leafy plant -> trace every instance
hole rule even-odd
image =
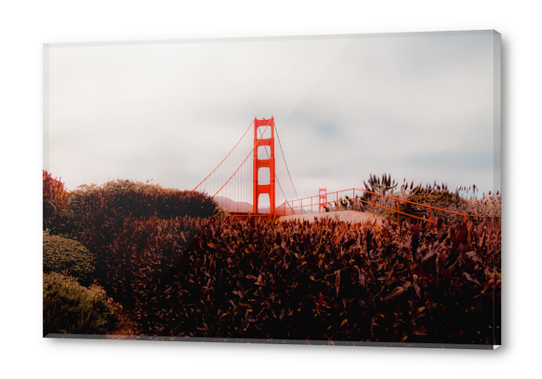
[[[112,293],[122,294],[122,300],[132,311],[144,334],[159,336],[198,336],[217,338],[253,338],[274,339],[449,343],[484,344],[498,343],[500,339],[500,223],[475,224],[471,222],[447,226],[440,221],[434,224],[353,224],[327,219],[309,222],[226,218],[159,220],[152,218],[129,223],[110,250],[112,262],[106,267],[110,283],[122,282]]]
[[[398,184],[392,179],[390,174],[386,174],[384,173],[381,178],[377,177],[376,175],[370,174],[367,182],[364,181],[364,189],[367,191],[384,195],[391,193],[396,189]]]
[[[343,197],[345,198],[342,197],[337,200],[339,201],[335,201],[328,203],[328,205],[323,207],[325,211],[326,212],[337,211],[356,210],[360,206],[356,206],[356,202],[348,196]],[[356,198],[358,198],[357,195]]]
[[[121,303],[126,310],[142,313],[141,306],[153,299],[157,298],[164,289],[164,285],[170,278],[172,272],[184,258],[183,256],[199,231],[197,220],[186,217],[167,219],[161,219],[154,217],[139,219],[127,219],[118,237],[112,244],[110,253],[102,257],[99,262],[101,268],[104,273],[101,283],[117,302]]]
[[[77,229],[77,218],[73,211],[68,207],[54,213],[49,217],[43,219],[43,225],[44,231],[46,231],[48,235],[52,235],[59,236],[65,238],[72,239],[76,238],[75,233]],[[68,193],[68,205],[69,203],[70,193]]]
[[[67,192],[64,187],[64,183],[61,182],[60,179],[53,178],[51,174],[47,170],[43,170],[42,173],[43,207],[43,217],[46,219],[61,211],[67,205]]]
[[[80,198],[101,192],[121,191],[128,190],[133,191],[156,192],[161,192],[169,190],[158,184],[152,183],[152,179],[144,182],[128,180],[129,179],[115,179],[99,185],[93,184],[84,184],[79,186],[73,191],[69,193],[70,197],[69,201],[71,208],[75,208]]]
[[[400,202],[400,210],[408,214],[428,219],[433,218],[440,217],[447,223],[461,221],[462,217],[460,216],[434,209],[430,212],[430,208],[418,205],[416,204],[422,204],[441,209],[450,210],[454,210],[457,208],[453,205],[456,201],[452,192],[448,191],[446,184],[438,185],[436,183],[432,186],[427,184],[424,188],[421,184],[413,188],[405,194],[406,200],[409,202]]]
[[[97,263],[97,275],[101,278],[103,263],[109,253],[110,246],[122,230],[126,219],[133,219],[151,217],[166,219],[186,216],[203,218],[213,216],[217,205],[213,199],[204,193],[161,188],[157,186],[136,185],[132,187],[125,188],[126,182],[121,182],[121,186],[106,186],[78,193],[74,198],[71,206],[77,217],[78,227],[75,234],[77,239],[92,252]]]
[[[463,221],[463,216],[435,209],[431,210],[428,206],[464,214],[500,218],[501,204],[501,198],[499,194],[484,194],[480,199],[476,194],[478,190],[475,185],[468,187],[459,187],[453,194],[444,183],[423,184],[414,185],[413,181],[409,183],[404,179],[403,183],[398,189],[396,181],[392,180],[390,175],[383,174],[381,179],[371,174],[368,183],[364,182],[366,193],[355,202],[360,205],[354,209],[372,213],[373,201],[375,213],[384,217],[397,216],[396,209],[399,204],[400,217],[411,222],[418,222],[416,217],[428,219],[438,217],[448,224]],[[374,195],[368,192],[384,195],[388,195],[404,201],[400,201],[382,196]],[[483,222],[484,218],[471,218],[470,220],[476,223]],[[472,189],[472,195],[468,198],[466,197]]]
[[[230,217],[230,213],[225,209],[219,206],[218,205],[215,209],[213,216],[216,217]]]
[[[384,208],[395,208],[395,201],[388,198],[385,195],[392,196],[398,185],[394,179],[392,179],[390,174],[384,174],[380,177],[375,176],[377,175],[370,174],[367,182],[363,181],[365,193],[359,197],[359,201],[356,201],[356,210],[371,212],[373,211],[373,203],[378,206],[374,207],[375,214],[386,217],[390,215],[390,211]],[[384,195],[384,196],[377,196],[379,195]]]
[[[82,245],[77,241],[56,236],[43,236],[43,273],[57,272],[67,276],[74,277],[81,285],[86,286],[90,285],[93,280],[94,270],[92,254]]]
[[[94,285],[89,288],[83,287],[73,278],[56,273],[44,274],[43,295],[43,333],[44,337],[51,333],[76,334],[104,334],[113,326],[113,312],[110,300],[101,287]]]

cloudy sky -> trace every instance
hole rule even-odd
[[[53,44],[44,46],[44,114],[44,168],[63,180],[70,191],[82,184],[100,184],[113,179],[148,180],[171,188],[192,189],[212,171],[237,142],[254,119],[274,117],[294,185],[300,197],[315,195],[320,187],[332,191],[361,186],[370,174],[391,174],[398,182],[447,183],[450,189],[475,184],[484,192],[500,190],[499,91],[498,68],[500,36],[492,31],[446,33],[418,33],[344,36],[148,42],[143,43]],[[295,195],[277,149],[277,174],[287,197],[293,199]]]

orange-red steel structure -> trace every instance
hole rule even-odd
[[[321,189],[320,187],[319,192],[319,213],[321,213],[324,211],[324,207],[327,206],[328,201],[327,200],[327,188]]]
[[[352,204],[367,204],[372,206],[372,210],[373,218],[375,215],[375,207],[377,207],[397,213],[397,222],[399,223],[401,214],[405,216],[414,218],[430,222],[435,222],[433,215],[434,210],[458,215],[463,217],[464,223],[469,218],[482,218],[486,219],[489,217],[462,213],[444,209],[390,196],[355,188],[345,190],[328,192],[324,189],[320,189],[319,195],[312,196],[300,199],[287,201],[276,208],[274,214],[282,216],[289,215],[313,213],[315,206],[318,206],[318,212],[321,213],[324,206],[333,205],[339,206],[341,202],[347,202],[352,201]],[[404,212],[400,210],[400,203],[408,203],[428,209],[429,213],[429,218],[421,217]],[[379,204],[375,201],[376,197],[385,198],[395,204],[395,209]],[[363,200],[358,194],[370,194],[372,201]],[[335,197],[330,201],[328,196]],[[347,198],[348,194],[352,196]]]
[[[269,119],[261,119],[263,120],[254,119],[254,137],[253,160],[253,213],[259,213],[260,194],[269,194],[269,199],[270,213],[274,213],[275,207],[275,151],[274,147],[275,125],[273,116]],[[269,184],[260,184],[260,169],[265,167],[269,168]],[[260,138],[258,127],[266,127],[265,130],[270,129],[270,138]],[[269,147],[270,149],[269,158],[259,158],[260,151],[259,147]]]
[[[269,119],[260,119],[255,118],[252,124],[254,128],[254,136],[252,149],[240,164],[234,164],[237,168],[229,178],[224,182],[220,179],[221,187],[211,196],[216,197],[222,190],[238,173],[252,154],[253,158],[252,177],[253,186],[252,197],[252,212],[246,212],[230,210],[232,216],[244,218],[277,217],[281,216],[322,212],[326,211],[329,205],[335,204],[337,208],[341,208],[341,203],[348,205],[354,210],[361,210],[364,203],[364,210],[372,209],[373,218],[375,214],[375,206],[396,213],[398,225],[401,215],[429,222],[435,222],[434,211],[444,212],[461,216],[465,222],[469,218],[489,218],[484,216],[471,215],[413,202],[407,200],[355,188],[340,191],[328,192],[326,188],[320,188],[318,195],[294,200],[286,201],[276,208],[275,184],[278,179],[275,172],[275,121],[273,116]],[[400,203],[409,203],[426,209],[429,216],[425,217],[409,214],[401,210]],[[250,129],[250,125],[241,138],[234,147],[220,163],[194,190],[198,189],[214,173],[221,167],[226,160],[238,146]],[[269,197],[269,212],[260,211],[260,196],[266,193]],[[269,183],[262,183],[263,176],[261,171],[266,168],[269,170]],[[235,185],[237,189],[243,181],[239,180]],[[343,210],[351,208],[342,206]],[[378,203],[376,199],[381,199]]]

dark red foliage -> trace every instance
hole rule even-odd
[[[114,298],[122,303],[142,327],[145,335],[274,339],[484,344],[500,344],[500,224],[456,224],[452,226],[403,223],[399,229],[396,225],[351,224],[327,219],[311,222],[282,222],[275,220],[257,220],[253,222],[231,218],[190,219],[178,218],[167,220],[150,218],[125,222],[121,232],[108,249],[108,258],[102,261],[105,274],[104,285]]]
[[[60,179],[53,178],[51,174],[46,170],[42,170],[43,204],[43,215],[44,219],[50,217],[54,214],[62,210],[66,206],[68,194],[64,187],[64,183],[61,182]]]
[[[142,189],[132,189],[106,190],[102,189],[78,197],[77,202],[71,206],[77,217],[78,226],[74,236],[94,255],[97,266],[97,275],[102,278],[106,265],[106,261],[109,257],[111,245],[117,238],[124,228],[125,220],[153,217],[164,219],[183,217],[198,217],[202,218],[212,216],[217,205],[211,197],[199,192],[167,189],[150,191]]]

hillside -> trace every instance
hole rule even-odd
[[[218,203],[218,205],[229,212],[252,212],[253,208],[252,204],[245,202],[237,202],[229,198],[222,196],[217,196],[213,199]]]

